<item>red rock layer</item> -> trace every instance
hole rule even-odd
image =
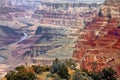
[[[80,67],[83,68],[85,68],[89,70],[90,71],[97,71],[101,70],[105,67],[109,67],[111,66],[115,69],[116,69],[117,72],[120,76],[120,66],[119,68],[120,62],[120,32],[119,23],[117,18],[112,18],[110,19],[106,17],[96,17],[92,22],[88,24],[86,28],[81,32],[79,37],[78,38],[77,42],[75,46],[76,49],[74,50],[73,55],[74,59],[75,59],[80,63]]]

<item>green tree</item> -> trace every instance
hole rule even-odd
[[[32,66],[32,67],[35,73],[40,74],[43,72],[49,71],[50,69],[50,67],[48,66],[43,66],[37,65],[39,66],[33,65]]]
[[[24,69],[27,69],[23,67],[25,66],[19,66],[15,68],[15,71],[12,71],[8,72],[6,76],[4,76],[8,79],[6,80],[32,80],[36,79],[36,76],[34,72],[28,72]]]
[[[55,72],[56,74],[61,65],[61,62],[56,58],[53,62],[51,67],[50,72],[54,74]]]
[[[32,67],[35,73],[40,74],[42,73],[42,69],[40,65],[36,66],[37,65],[33,65]]]
[[[68,80],[70,76],[68,72],[68,69],[63,63],[58,70],[57,74],[63,79],[67,79]]]
[[[14,71],[10,71],[10,73],[9,71],[5,77],[8,79],[6,80],[15,80],[14,77],[15,79],[16,72]]]
[[[106,68],[102,70],[103,75],[103,79],[110,80],[117,80],[114,76],[116,75],[116,71],[113,70],[113,68]]]
[[[27,80],[35,80],[36,79],[36,75],[34,73],[30,72],[28,72],[27,75]]]
[[[44,72],[49,71],[50,71],[50,66],[43,66],[44,70]]]
[[[35,80],[36,79],[36,75],[34,73],[30,72],[18,72],[15,76],[14,80]]]
[[[86,73],[79,70],[76,70],[72,75],[72,80],[95,80],[93,79],[92,78],[92,77],[87,75]]]
[[[66,66],[70,67],[71,69],[75,70],[77,65],[75,61],[71,59],[69,60],[68,60],[65,62]]]
[[[16,71],[21,71],[25,70],[25,67],[22,65],[15,68]]]
[[[102,80],[100,79],[105,80],[115,80],[117,79],[113,76],[116,74],[116,70],[115,72],[112,68],[104,68],[101,72],[97,72],[93,71],[94,72],[89,72],[88,76],[89,75],[90,76],[95,80]]]
[[[27,76],[26,73],[21,71],[22,72],[18,72],[15,76],[14,80],[27,80]]]
[[[76,70],[72,75],[72,80],[80,80],[80,78],[81,72],[78,70]]]
[[[89,76],[90,76],[95,80],[100,80],[104,77],[103,76],[102,72],[89,72]]]

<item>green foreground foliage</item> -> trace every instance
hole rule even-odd
[[[104,68],[102,71],[98,72],[92,71],[94,72],[88,72],[90,71],[83,69],[85,70],[80,70],[76,69],[76,65],[75,60],[74,62],[71,58],[69,61],[64,62],[64,63],[57,59],[55,59],[52,64],[51,66],[46,66],[34,65],[31,67],[20,66],[16,67],[14,71],[12,71],[8,72],[6,76],[5,75],[6,80],[40,80],[36,77],[38,76],[45,72],[49,72],[46,76],[42,76],[46,78],[45,80],[117,80],[116,76],[115,78],[116,72],[117,71],[114,71],[111,67],[109,68]],[[69,68],[72,71],[74,72],[70,73]]]
[[[36,75],[34,73],[30,72],[26,72],[20,71],[21,72],[10,71],[9,74],[8,72],[6,76],[7,80],[32,80],[36,79]]]

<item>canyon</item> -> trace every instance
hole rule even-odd
[[[14,69],[17,66],[21,65],[25,65],[27,64],[29,66],[34,64],[47,65],[51,65],[51,63],[54,59],[55,58],[59,58],[59,59],[64,61],[70,59],[76,60],[79,67],[77,68],[87,69],[90,71],[99,71],[106,67],[112,67],[117,71],[117,75],[119,78],[120,74],[120,40],[120,6],[119,8],[120,1],[118,0],[107,0],[102,4],[95,4],[73,3],[65,2],[67,3],[57,2],[41,2],[41,5],[36,8],[37,7],[31,6],[29,8],[33,8],[28,10],[27,11],[28,7],[21,5],[20,7],[20,5],[15,8],[5,7],[6,8],[1,7],[0,10],[0,66],[0,75],[4,76],[3,75],[7,72]]]
[[[96,16],[92,22],[88,23],[84,30],[81,32],[80,33],[79,38],[78,36],[77,42],[75,46],[76,50],[74,50],[74,52],[73,56],[75,59],[79,64],[81,68],[84,68],[89,70],[90,71],[99,71],[104,68],[107,67],[113,67],[117,72],[118,77],[120,74],[120,55],[119,51],[120,47],[119,45],[120,40],[119,35],[120,37],[120,27],[119,29],[120,23],[120,9],[119,5],[120,1],[118,0],[114,0],[114,4],[112,1],[113,0],[106,0],[104,4],[104,5],[101,6],[100,11],[97,16]]]
[[[23,35],[24,34],[20,33],[17,32],[13,29],[9,27],[5,26],[0,26],[0,47],[10,44],[19,40]]]
[[[62,7],[61,6],[60,13],[57,7],[55,12],[54,10],[50,11],[51,8],[46,4],[45,2],[46,6],[46,8],[44,8],[44,5],[39,6],[36,10],[34,10],[35,8],[28,10],[27,10],[25,6],[8,7],[1,7],[0,23],[5,29],[5,26],[9,26],[7,27],[13,30],[12,31],[9,35],[9,29],[6,33],[11,40],[12,40],[13,37],[13,41],[9,44],[7,44],[8,37],[3,40],[7,43],[3,45],[1,45],[0,56],[1,56],[0,63],[0,78],[4,76],[8,71],[12,70],[17,66],[22,65],[26,65],[26,63],[29,65],[35,64],[46,65],[50,65],[50,64],[54,58],[58,58],[64,61],[67,59],[68,59],[72,58],[75,42],[79,34],[78,33],[84,28],[85,24],[92,20],[92,19],[97,13],[97,8],[94,7],[89,10],[89,7],[87,6],[81,5],[84,6],[80,8],[80,9],[76,6],[73,8],[69,6],[65,8],[67,8],[71,9],[71,12],[67,11]],[[61,5],[68,5],[68,3],[66,4],[61,3],[63,4]],[[76,12],[72,11],[75,10],[73,9],[76,8]],[[41,13],[41,11],[45,11],[45,13]],[[79,9],[79,13],[77,13],[77,10]],[[25,7],[24,11],[23,9],[22,11],[23,7]],[[64,13],[61,13],[61,11],[64,11]],[[60,5],[62,4],[58,2],[57,4],[61,4]],[[42,18],[38,16],[43,16]],[[5,36],[2,34],[1,34],[1,36]],[[8,17],[11,17],[9,20]],[[2,39],[4,38],[0,37]],[[4,43],[2,42],[1,42],[2,44]],[[83,13],[81,12],[84,11]],[[13,35],[12,33],[13,31]]]

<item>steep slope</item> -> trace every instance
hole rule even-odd
[[[84,25],[84,21],[86,22],[91,20],[94,16],[95,15],[96,15],[98,8],[101,5],[99,4],[93,4],[77,3],[63,3],[59,2],[53,3],[47,2],[49,3],[42,3],[40,8],[39,6],[36,11],[33,13],[32,18],[35,19],[40,20],[38,21],[42,24],[54,25],[59,26],[75,27],[81,27],[79,26]],[[83,28],[82,26],[81,28]]]
[[[73,56],[80,64],[81,68],[85,68],[91,71],[98,71],[104,68],[105,67],[112,67],[116,70],[119,77],[120,77],[120,44],[120,8],[118,4],[120,3],[120,0],[106,0],[106,2],[101,7],[100,12],[102,15],[99,14],[99,15],[95,17],[95,18],[91,23],[87,24],[86,29],[81,32],[79,37],[75,46],[76,50],[74,52]],[[113,3],[111,2],[114,1]]]
[[[104,4],[101,8],[102,12],[104,16],[110,16],[114,18],[119,18],[120,20],[120,5],[119,7],[120,3],[120,0],[106,0]]]
[[[16,41],[20,39],[21,36],[22,38],[22,34],[20,33],[18,33],[13,29],[6,26],[1,26],[0,24],[0,47],[5,46],[3,45],[7,45]]]
[[[105,5],[111,5],[109,6],[114,5],[119,5],[120,4],[120,0],[105,0],[105,4],[104,2]]]

